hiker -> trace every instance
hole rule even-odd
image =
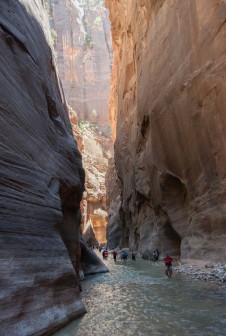
[[[160,250],[156,249],[153,251],[153,255],[152,253],[154,263],[158,261],[159,257],[159,251]]]
[[[121,259],[126,260],[128,255],[126,251],[124,249],[121,253]]]
[[[116,261],[117,257],[117,251],[113,250],[115,251],[112,252],[114,261]]]
[[[136,260],[136,256],[134,251],[133,250],[131,255],[132,261],[135,261]]]
[[[108,251],[106,250],[104,250],[102,254],[103,258],[103,259],[107,259],[108,257]]]
[[[166,268],[165,270],[165,274],[170,278],[172,277],[172,262],[176,261],[178,259],[172,258],[168,253],[164,258],[163,260],[165,264]]]

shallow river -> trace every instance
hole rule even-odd
[[[73,322],[54,335],[57,336],[160,336],[182,336],[186,335],[201,336],[226,336],[226,290],[218,288],[214,285],[192,280],[175,272],[172,279],[165,278],[164,267],[162,261],[155,265],[150,261],[138,259],[135,263],[130,260],[113,262],[111,255],[106,263],[111,272],[87,277],[82,283],[83,291],[83,297],[88,313],[81,318]]]

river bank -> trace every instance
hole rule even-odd
[[[207,264],[201,263],[200,265],[182,264],[179,260],[179,264],[174,267],[174,269],[179,275],[182,274],[186,275],[190,277],[195,281],[199,280],[207,282],[211,282],[226,288],[226,264],[220,263],[205,263]],[[127,247],[122,250],[126,250],[130,258],[130,256],[131,252]],[[112,251],[110,251],[111,255]],[[119,253],[122,251],[118,251]]]
[[[218,263],[220,264],[207,264],[201,267],[200,267],[196,265],[184,265],[182,264],[174,268],[177,272],[188,275],[189,276],[193,279],[196,280],[201,280],[207,282],[213,282],[218,284],[219,285],[226,287],[226,264],[222,264]]]

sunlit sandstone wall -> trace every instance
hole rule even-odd
[[[83,163],[86,174],[86,194],[84,194],[83,220],[85,228],[87,222],[92,217],[93,225],[98,241],[102,243],[106,241],[106,220],[91,211],[98,209],[105,210],[106,206],[104,200],[106,192],[104,182],[104,178],[107,167],[107,158],[112,155],[113,150],[109,113],[110,74],[113,55],[112,54],[110,24],[107,11],[103,0],[47,0],[51,28],[51,41],[54,46],[56,53],[56,60],[66,99],[72,107],[77,115],[77,120],[71,119],[72,124],[76,125],[78,121],[80,126],[83,145]]]
[[[52,42],[56,50],[56,58],[60,76],[65,93],[66,99],[78,115],[78,121],[87,120],[99,126],[99,128],[106,136],[110,136],[111,130],[109,123],[108,105],[110,89],[110,78],[112,59],[112,51],[110,27],[107,10],[104,6],[103,0],[48,0],[50,13],[50,17],[52,32]]]
[[[106,198],[105,175],[107,170],[108,164],[108,160],[111,155],[112,150],[110,149],[112,145],[111,139],[104,139],[96,130],[89,127],[84,128],[83,137],[84,146],[83,155],[83,161],[86,174],[86,182],[85,184],[86,192],[84,195],[85,211],[83,212],[84,216],[83,215],[84,227],[87,221],[92,221],[93,228],[97,239],[100,243],[106,243],[106,215],[107,217],[106,208]]]
[[[122,232],[123,244],[138,248],[144,257],[148,256],[153,249],[157,247],[163,252],[170,252],[181,255],[183,259],[215,260],[220,261],[225,260],[226,254],[225,244],[226,240],[226,131],[226,83],[225,79],[226,69],[226,1],[210,0],[155,0],[106,0],[110,12],[115,60],[113,67],[111,102],[111,111],[116,131],[115,154],[116,170],[122,185],[122,209],[124,216],[124,224]]]
[[[0,289],[1,305],[0,312],[1,336],[47,335],[64,323],[86,311],[80,297],[78,272],[82,265],[84,273],[107,269],[90,252],[82,240],[80,253],[79,234],[80,213],[79,205],[84,187],[84,173],[77,145],[73,137],[65,103],[56,73],[51,51],[46,41],[51,37],[48,31],[48,21],[45,14],[43,1],[39,0],[1,0],[0,5],[0,130],[0,180],[0,254],[1,264]],[[42,31],[46,30],[46,38]]]

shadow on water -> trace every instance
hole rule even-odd
[[[148,335],[159,336],[165,335],[176,336],[190,335],[195,336],[211,336],[215,335],[220,336],[226,335],[226,294],[225,290],[217,288],[214,285],[192,280],[174,272],[172,279],[166,278],[164,274],[164,266],[162,261],[155,265],[150,261],[138,259],[134,262],[130,260],[124,261],[119,260],[115,264],[111,257],[105,262],[111,271],[106,274],[101,274],[87,277],[83,283],[83,297],[88,313],[81,318],[73,322],[65,328],[54,335],[57,336],[91,336],[95,335],[102,336],[144,336]]]

